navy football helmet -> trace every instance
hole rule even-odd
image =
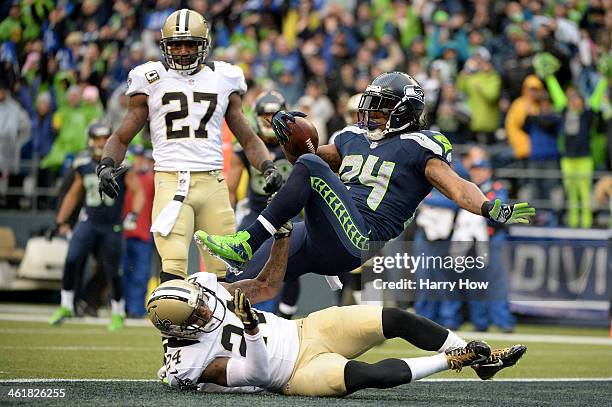
[[[382,136],[386,137],[393,133],[419,129],[421,125],[421,117],[425,108],[424,93],[418,82],[407,74],[399,72],[388,72],[380,75],[367,87],[359,103],[359,125],[363,128],[367,128],[369,132],[379,130],[379,124],[369,119],[369,113],[374,111],[381,112],[388,116],[385,127],[382,131]]]
[[[272,115],[281,110],[286,110],[285,98],[278,92],[273,90],[262,92],[255,100],[253,108],[256,116],[256,130],[258,135],[267,143],[273,143],[276,139],[275,133],[272,129],[271,124],[268,120],[271,119]]]

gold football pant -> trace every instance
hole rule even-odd
[[[220,171],[210,172],[191,172],[189,191],[181,207],[178,219],[169,234],[164,237],[155,231],[154,240],[162,261],[162,271],[185,278],[187,274],[187,264],[189,249],[195,230],[204,230],[209,233],[222,235],[235,233],[235,222],[233,210],[230,205],[228,189]],[[152,212],[153,222],[163,209],[173,198],[177,192],[178,172],[155,172],[155,195]],[[215,273],[219,277],[225,277],[226,269],[224,263],[198,248],[203,259],[207,272]]]
[[[382,322],[382,307],[363,305],[355,305],[343,307],[331,307],[311,314],[301,320],[297,320],[300,345],[297,361],[292,375],[282,391],[285,395],[320,396],[341,396],[346,394],[346,388],[344,380],[344,369],[347,362],[384,341]]]

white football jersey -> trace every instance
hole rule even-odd
[[[230,95],[233,91],[243,95],[247,88],[243,72],[239,67],[223,62],[214,62],[205,63],[199,72],[185,77],[160,62],[148,62],[134,68],[129,72],[127,95],[144,94],[148,95],[149,120],[155,170],[160,171],[205,171],[222,169],[223,165],[221,130]]]
[[[186,339],[170,338],[165,356],[168,381],[171,386],[196,386],[198,379],[209,364],[215,359],[221,357],[237,358],[245,360],[246,352],[246,342],[243,337],[244,326],[239,318],[228,308],[222,322],[217,329],[209,333],[202,333],[192,340]],[[265,339],[271,375],[271,384],[266,390],[279,391],[287,383],[290,378],[297,359],[299,348],[299,340],[297,326],[295,321],[286,320],[268,312],[258,312],[260,322],[258,326]],[[215,274],[200,272],[194,277],[199,284],[215,292],[218,298],[225,303],[232,303],[232,297],[226,289],[218,283]],[[242,387],[234,389],[240,391],[258,391],[256,387]],[[217,306],[214,315],[221,318],[223,314],[221,309]],[[199,384],[200,390],[206,390],[203,384]],[[213,303],[209,301],[209,308],[213,308]]]

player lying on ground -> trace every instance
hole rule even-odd
[[[492,351],[486,343],[479,341],[466,342],[454,333],[427,319],[398,309],[364,305],[328,308],[311,314],[304,319],[289,321],[266,312],[261,313],[250,307],[249,297],[254,301],[262,301],[275,294],[282,280],[287,261],[290,229],[284,226],[276,236],[270,257],[261,273],[253,280],[244,280],[231,284],[217,282],[214,274],[198,273],[186,281],[174,280],[163,283],[151,295],[147,304],[148,317],[162,333],[169,337],[165,360],[169,385],[183,388],[198,388],[205,391],[252,392],[264,389],[289,395],[318,396],[343,396],[364,388],[387,388],[411,382],[433,374],[451,369],[459,371],[466,366],[472,366],[481,379],[488,379],[505,367],[514,365],[527,349],[521,345]],[[352,359],[390,338],[401,338],[421,349],[438,353],[434,355],[408,359],[390,358],[371,364]]]

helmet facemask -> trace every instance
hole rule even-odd
[[[359,103],[359,126],[368,130],[368,138],[377,140],[401,132],[412,131],[421,127],[421,117],[425,107],[423,90],[414,79],[405,74],[394,72],[379,75],[366,89]],[[371,112],[382,112],[387,118],[384,128],[370,118]]]
[[[196,71],[200,65],[204,62],[208,54],[210,44],[208,38],[188,37],[183,38],[174,38],[162,39],[160,44],[162,53],[168,66],[172,69],[177,71],[183,75],[189,75]],[[194,52],[183,55],[178,54],[176,51],[184,43],[196,43],[196,51]]]
[[[149,317],[154,324],[164,335],[185,338],[193,338],[202,333],[211,333],[221,326],[226,314],[226,306],[211,290],[194,282],[189,284],[194,288],[187,289],[180,287],[157,288],[152,294],[147,305]],[[178,320],[170,316],[166,318],[160,318],[159,313],[168,316],[168,306],[167,300],[174,303],[169,307],[175,307],[177,303],[181,305],[182,310],[189,309],[190,311],[182,317],[178,317]],[[209,319],[203,318],[199,311],[202,306],[206,306],[211,312]]]

